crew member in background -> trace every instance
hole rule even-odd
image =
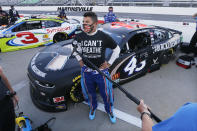
[[[3,70],[0,66],[0,131],[15,131],[15,115],[14,108],[18,102],[18,96],[17,98],[16,93],[11,86],[6,76],[4,75]]]
[[[62,8],[59,13],[58,17],[62,19],[68,20],[68,19],[65,12],[64,8]]]
[[[189,45],[190,46],[192,51],[195,55],[196,57],[197,55],[197,14],[196,12],[193,16],[194,20],[195,18],[196,24],[196,30],[193,36],[192,37],[192,38]]]
[[[105,24],[106,23],[113,22],[117,21],[117,17],[116,16],[113,12],[113,7],[109,7],[108,10],[109,11],[104,17]]]
[[[17,22],[18,18],[20,18],[20,17],[17,10],[16,11],[13,5],[12,5],[10,10],[9,10],[10,24],[14,24],[16,20]]]
[[[4,25],[8,25],[9,21],[8,23],[8,13],[2,10],[2,7],[0,5],[0,26]]]
[[[108,69],[119,55],[120,51],[119,47],[111,37],[103,32],[97,29],[98,20],[97,15],[93,12],[87,12],[82,16],[84,16],[83,21],[83,32],[80,33],[76,35],[73,42],[73,46],[78,49],[81,49],[82,53],[83,56],[90,61],[96,66],[104,73],[109,76],[110,76]],[[82,90],[84,97],[85,101],[89,103],[90,109],[89,115],[89,119],[92,120],[95,118],[95,114],[97,106],[97,98],[96,91],[97,85],[104,102],[106,112],[107,112],[112,123],[116,123],[116,118],[114,113],[113,112],[114,102],[113,89],[112,84],[108,79],[104,77],[95,70],[93,70],[91,66],[86,60],[81,58],[77,53],[74,53],[81,67],[81,82]],[[105,52],[106,48],[111,48],[113,51],[111,56],[109,60],[107,62],[105,59]]]

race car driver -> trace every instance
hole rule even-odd
[[[8,25],[8,13],[2,10],[2,7],[0,5],[0,26],[4,25]]]
[[[87,12],[82,16],[84,16],[83,21],[83,32],[79,33],[75,38],[76,39],[72,42],[74,47],[78,46],[77,50],[81,49],[83,57],[85,57],[83,59],[75,52],[74,54],[79,62],[81,67],[81,82],[82,90],[85,100],[89,103],[90,109],[89,115],[89,119],[92,120],[95,118],[95,114],[97,106],[96,87],[98,86],[101,97],[102,96],[104,103],[106,112],[107,112],[112,123],[116,123],[116,119],[115,115],[113,111],[113,106],[114,100],[112,84],[109,80],[104,77],[95,70],[92,69],[91,66],[85,59],[87,59],[93,63],[96,66],[103,72],[108,75],[110,75],[108,71],[109,66],[112,64],[119,55],[120,51],[120,47],[114,42],[112,38],[103,32],[98,30],[97,29],[97,21],[98,23],[97,15],[93,12]],[[110,59],[107,62],[105,59],[105,52],[106,48],[110,48],[113,49],[113,52]]]

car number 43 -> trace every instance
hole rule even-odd
[[[136,56],[133,56],[130,60],[129,62],[124,69],[125,72],[128,72],[128,75],[132,75],[134,72],[138,72],[142,70],[145,66],[146,65],[146,61],[145,60],[140,62],[137,66],[137,61]]]

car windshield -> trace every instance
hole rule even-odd
[[[73,19],[69,19],[67,20],[63,20],[66,22],[72,24],[79,24],[81,22],[79,20]]]

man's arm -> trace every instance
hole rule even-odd
[[[108,62],[111,66],[115,60],[119,57],[120,51],[120,47],[117,45],[115,49],[114,48],[111,56],[111,57]]]
[[[82,67],[84,66],[84,64],[81,57],[79,55],[79,53],[78,55],[75,51],[73,54],[79,62],[81,68]]]
[[[114,20],[117,21],[117,15],[116,17],[115,13],[113,13]]]
[[[3,81],[6,86],[10,91],[11,92],[13,93],[14,91],[11,86],[7,78],[4,74],[2,68],[0,66],[0,75]]]
[[[82,66],[83,68],[84,64],[81,57],[80,56],[77,52],[73,52],[73,54],[79,62],[81,68]],[[78,45],[76,44],[78,44],[77,40],[74,40],[72,45],[74,49],[75,48],[79,48],[77,47]]]
[[[13,16],[13,12],[10,8],[8,15],[11,17]]]
[[[14,91],[12,87],[11,86],[11,85],[8,80],[6,76],[4,75],[3,70],[0,66],[0,74],[1,78],[5,85],[9,90],[11,93],[14,93]],[[19,100],[17,96],[15,94],[13,97],[14,106],[16,106],[16,102],[17,104]]]
[[[109,21],[108,15],[107,13],[104,17],[105,24],[106,23],[110,22]]]
[[[151,118],[150,117],[150,111],[149,113],[148,108],[146,104],[145,105],[143,100],[141,100],[140,103],[140,105],[138,105],[137,109],[140,114],[141,114],[142,124],[142,131],[152,131],[153,122]]]
[[[100,69],[104,69],[109,68],[118,57],[120,52],[120,47],[117,45],[115,49],[114,48],[111,56],[111,57],[108,62],[106,60],[100,67]]]
[[[18,11],[16,11],[18,19],[19,18],[20,18]]]

